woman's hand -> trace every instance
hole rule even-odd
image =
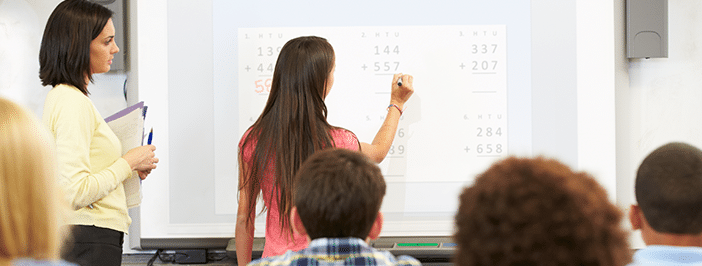
[[[127,161],[133,171],[138,171],[139,176],[142,180],[146,178],[151,171],[156,168],[156,163],[158,163],[159,159],[155,157],[155,153],[154,152],[156,148],[154,145],[146,145],[137,147],[130,150],[122,157]]]

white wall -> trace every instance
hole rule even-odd
[[[669,57],[659,59],[635,59],[627,60],[624,40],[625,32],[623,15],[616,24],[618,34],[617,41],[617,52],[618,58],[617,67],[616,118],[618,194],[618,202],[620,206],[627,207],[635,201],[633,189],[637,167],[645,156],[659,146],[672,141],[683,141],[702,148],[702,73],[702,15],[702,0],[677,0],[668,1]],[[637,247],[644,245],[636,233],[632,239]],[[624,0],[616,0],[615,4],[624,14]]]
[[[17,102],[39,115],[41,114],[44,98],[48,88],[43,88],[38,77],[39,66],[38,55],[44,26],[52,9],[58,4],[59,0],[45,1],[43,6],[36,1],[20,0],[0,0],[0,96]]]

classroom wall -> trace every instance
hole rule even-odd
[[[617,189],[618,204],[626,208],[635,201],[633,187],[637,168],[646,155],[659,146],[672,141],[683,141],[698,147],[702,147],[702,91],[702,49],[702,41],[702,0],[677,0],[668,2],[669,58],[635,59],[626,59],[624,17],[616,24],[618,34],[616,47],[617,51],[616,74],[616,97]],[[632,239],[634,245],[639,247],[644,244],[635,233]],[[615,5],[624,13],[624,0],[616,0]]]
[[[659,146],[671,141],[683,141],[702,148],[702,107],[702,88],[702,50],[701,52],[702,38],[702,2],[697,0],[678,0],[669,2],[669,58],[629,59],[627,69],[618,68],[617,77],[621,76],[621,84],[617,85],[616,103],[618,179],[622,180],[619,200],[621,204],[634,202],[633,183],[638,165],[646,155]],[[623,48],[618,47],[622,54],[626,52]]]
[[[37,1],[19,0],[0,0],[0,96],[22,103],[29,109],[36,113],[40,113],[43,102],[43,96],[49,90],[42,87],[38,78],[39,65],[38,60],[38,55],[43,28],[50,13],[59,0],[45,1],[46,5],[40,5]]]

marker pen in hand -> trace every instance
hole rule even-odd
[[[398,87],[401,87],[402,85],[402,77],[400,77],[397,82]]]

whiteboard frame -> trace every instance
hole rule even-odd
[[[537,16],[542,23],[572,18],[576,19],[576,27],[572,29],[552,29],[552,33],[576,37],[576,47],[569,47],[577,59],[576,79],[572,81],[578,92],[578,120],[577,135],[584,140],[579,142],[578,157],[587,159],[578,160],[578,169],[587,171],[598,177],[609,192],[612,200],[616,199],[615,155],[614,92],[615,87],[614,76],[614,25],[613,16],[614,6],[611,1],[596,1],[578,0],[562,1],[532,0],[533,9],[547,8],[546,12]],[[168,103],[166,96],[169,88],[168,77],[168,30],[169,3],[178,1],[157,0],[143,1],[130,0],[130,27],[131,36],[130,41],[130,64],[132,73],[129,82],[130,104],[143,99],[150,107],[145,127],[169,128],[168,119],[156,119],[167,117]],[[226,246],[225,241],[234,236],[208,237],[190,236],[186,234],[173,237],[155,237],[142,234],[145,220],[153,224],[168,225],[168,208],[164,208],[165,213],[137,208],[129,211],[133,221],[130,231],[130,247],[137,249],[178,248],[222,248]],[[144,202],[155,201],[162,202],[170,197],[168,189],[159,189],[168,186],[168,167],[163,167],[163,163],[144,183]],[[169,132],[155,132],[154,142],[158,148],[157,153],[162,161],[167,161],[168,147],[158,143],[169,138]],[[557,9],[562,7],[566,9],[574,6],[575,13]],[[206,0],[197,3],[206,8]],[[598,143],[601,145],[591,145],[587,143]],[[534,44],[532,48],[541,46]],[[230,226],[224,224],[215,226]]]

